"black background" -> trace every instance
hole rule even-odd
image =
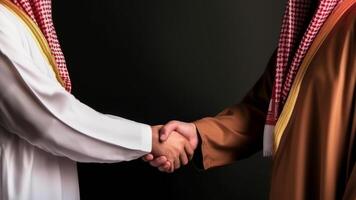
[[[53,9],[56,28],[65,54],[73,85],[73,94],[83,102],[101,112],[113,114],[148,124],[161,124],[173,119],[188,121],[214,115],[222,109],[239,101],[261,74],[271,54],[276,47],[281,19],[285,2],[281,0],[258,0],[252,1],[230,0],[90,0],[83,1],[53,0]],[[184,167],[173,174],[161,173],[140,160],[116,164],[78,164],[81,195],[81,199],[136,199],[145,196],[150,199],[209,199],[213,200],[228,199],[267,199],[268,195],[271,162],[257,153],[249,159],[243,160],[230,165],[202,172],[197,171],[193,166]]]

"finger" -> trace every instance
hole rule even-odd
[[[169,173],[173,173],[175,169],[174,166],[174,161],[171,165]]]
[[[150,161],[150,165],[154,167],[158,167],[164,164],[167,160],[168,159],[164,156],[161,156],[157,158],[152,161]]]
[[[179,157],[177,156],[174,161],[174,170],[181,168],[179,167],[181,166]]]
[[[168,160],[164,165],[159,167],[158,169],[163,172],[170,172],[171,164]]]
[[[169,171],[170,167],[171,169],[172,163],[168,161],[167,161],[165,165],[162,167],[167,171]]]
[[[171,133],[178,127],[178,123],[175,121],[171,121],[169,122],[161,128],[159,132],[160,136],[160,141],[166,141]]]
[[[169,172],[167,171],[162,167],[158,167],[158,170],[162,172]]]
[[[183,166],[184,165],[188,164],[188,160],[189,161],[186,153],[184,152],[182,152],[179,156],[180,162]]]
[[[169,171],[171,166],[170,162],[168,159],[166,162],[161,165],[157,167],[160,171]],[[163,170],[160,170],[161,169]]]
[[[142,157],[142,159],[146,162],[151,161],[155,158],[154,157],[152,154],[148,154]]]
[[[175,169],[174,168],[174,162],[176,161],[170,161],[170,167],[168,173],[173,173]]]
[[[186,143],[184,147],[186,153],[190,161],[192,159],[194,154],[194,150],[193,149],[189,143]]]

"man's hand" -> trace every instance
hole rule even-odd
[[[193,149],[194,150],[195,150],[198,144],[198,138],[197,131],[196,127],[194,123],[189,123],[178,121],[171,121],[169,122],[161,128],[160,133],[160,140],[162,141],[166,141],[169,137],[171,133],[176,132],[177,132],[186,138],[190,143]]]
[[[171,121],[161,128],[159,133],[161,142],[164,142],[171,139],[174,135],[178,133],[185,137],[189,142],[192,149],[195,150],[198,144],[198,137],[196,127],[193,123],[189,123],[177,121]],[[160,171],[171,172],[175,169],[170,166],[170,164],[165,157],[160,156],[160,157],[155,156],[151,154],[147,154],[143,159],[148,162],[153,166],[158,168]]]
[[[177,133],[173,131],[168,139],[162,142],[159,141],[159,131],[162,126],[152,126],[152,153],[144,157],[144,160],[150,161],[151,166],[158,167],[161,171],[172,172],[177,169],[182,165],[186,165],[192,157],[194,151],[189,143],[186,138]]]

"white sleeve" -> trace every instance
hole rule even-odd
[[[0,30],[0,124],[10,132],[17,135],[37,147],[58,156],[64,156],[76,161],[83,162],[117,162],[135,159],[142,156],[151,151],[151,130],[150,126],[121,118],[99,113],[79,101],[73,96],[62,88],[60,84],[43,73],[36,67],[16,41],[12,43],[11,37]]]

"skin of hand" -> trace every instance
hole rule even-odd
[[[160,170],[164,169],[167,172],[172,172],[177,169],[182,165],[186,165],[192,157],[194,152],[188,140],[180,134],[176,132],[172,132],[169,138],[164,141],[160,141],[160,136],[159,131],[162,126],[152,126],[152,149],[151,154],[144,157],[144,160],[151,160],[150,163],[152,166],[156,166],[158,162]],[[156,158],[153,160],[149,159],[149,157]]]
[[[159,136],[160,134],[160,142],[164,142],[170,139],[177,132],[186,138],[189,142],[191,147],[192,147],[193,151],[195,150],[198,144],[198,135],[196,127],[194,123],[190,123],[178,121],[171,121],[162,127],[160,127]],[[151,166],[156,167],[161,171],[168,172],[173,172],[172,169],[173,169],[167,161],[168,160],[164,156],[160,156],[158,157],[151,154],[149,154],[144,157],[143,156],[143,161],[150,162]]]

